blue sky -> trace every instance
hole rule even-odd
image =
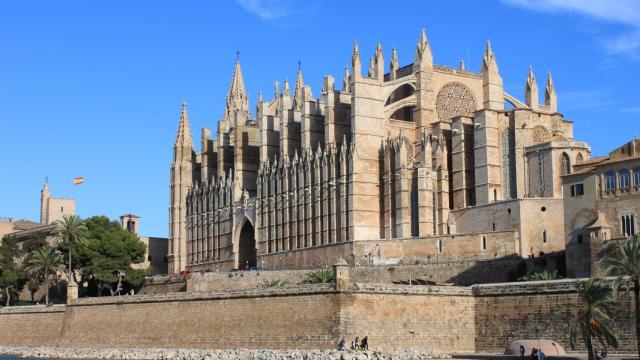
[[[115,218],[128,211],[141,215],[141,234],[167,236],[169,168],[182,100],[187,100],[196,143],[202,126],[214,128],[223,110],[237,49],[241,52],[240,58],[252,108],[261,89],[268,99],[274,80],[294,79],[300,58],[305,79],[318,96],[323,75],[331,74],[340,80],[344,67],[349,64],[353,40],[358,39],[362,56],[368,60],[379,41],[388,62],[392,45],[397,48],[401,65],[410,64],[421,27],[426,29],[437,64],[455,66],[463,58],[470,70],[479,70],[486,40],[490,38],[507,91],[522,100],[528,67],[532,64],[543,96],[545,73],[551,69],[558,93],[560,112],[575,123],[575,138],[589,142],[595,154],[602,154],[640,134],[640,71],[640,0],[515,0],[421,1],[243,0],[233,1],[189,0],[33,1],[0,1],[0,170],[0,216],[38,220],[39,192],[46,175],[55,196],[75,196],[81,217],[102,214]],[[86,183],[80,186],[70,185],[74,176],[85,176]]]

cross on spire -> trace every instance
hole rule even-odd
[[[302,62],[299,57],[297,64],[298,62],[298,71],[302,70],[301,69],[301,66]]]
[[[238,50],[236,50],[236,57],[238,62],[239,62],[240,56],[240,51]]]

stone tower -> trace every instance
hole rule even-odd
[[[177,135],[173,150],[174,156],[171,168],[170,180],[169,239],[169,273],[178,273],[184,270],[186,266],[186,218],[186,197],[189,190],[193,186],[194,174],[193,162],[195,155],[187,111],[187,104],[183,103]]]
[[[48,186],[48,178],[46,178],[44,183],[43,188],[41,191],[40,217],[40,223],[43,224],[48,224],[48,201],[51,195],[51,193]]]

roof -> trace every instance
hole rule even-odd
[[[589,229],[602,228],[611,228],[611,227],[607,221],[605,215],[599,211],[598,212],[598,216],[596,220],[592,225],[588,226]]]
[[[15,221],[14,224],[14,230],[17,231],[26,230],[30,230],[38,227],[43,225],[43,224],[28,220],[24,219],[20,219],[22,220]]]

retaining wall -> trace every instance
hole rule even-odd
[[[546,338],[557,341],[569,351],[570,322],[579,304],[575,280],[478,285],[470,287],[440,286],[414,286],[351,282],[345,291],[337,291],[330,285],[306,285],[217,292],[192,292],[79,299],[66,306],[0,308],[0,345],[24,346],[45,345],[111,347],[254,348],[289,349],[333,348],[342,336],[349,342],[357,336],[369,336],[371,349],[407,348],[430,349],[436,352],[502,352],[509,343],[518,339]],[[635,353],[634,317],[629,294],[625,294],[615,319],[622,345],[616,352]]]

